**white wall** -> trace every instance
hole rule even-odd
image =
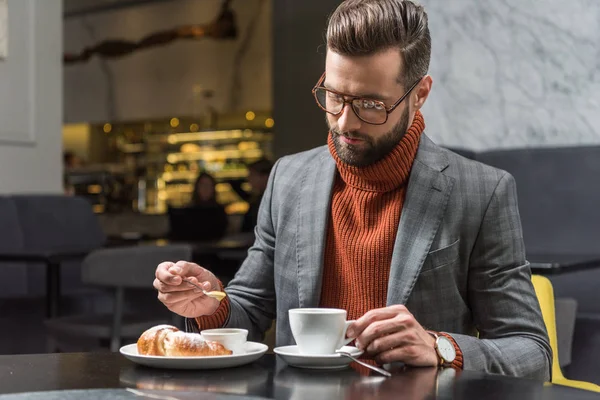
[[[271,13],[270,0],[234,0],[231,5],[237,16],[238,38],[234,40],[179,40],[166,46],[147,49],[117,59],[105,60],[94,57],[86,63],[66,66],[64,72],[65,122],[91,122],[118,121],[188,115],[197,115],[203,103],[194,101],[193,91],[195,84],[215,91],[214,105],[220,111],[243,111],[251,109],[271,110]],[[64,26],[64,45],[67,52],[78,53],[86,47],[107,39],[122,39],[136,41],[151,33],[189,24],[205,24],[217,17],[221,0],[181,0],[162,4],[155,4],[67,19]],[[239,64],[242,70],[238,104],[232,104],[235,59],[251,22],[256,17],[256,29],[244,56]]]
[[[62,144],[61,137],[62,115],[62,78],[61,74],[62,62],[62,0],[8,0],[8,57],[0,62],[0,193],[23,193],[42,192],[49,193],[62,191]]]

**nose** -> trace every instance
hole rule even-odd
[[[341,113],[338,118],[338,128],[340,132],[347,132],[356,131],[360,130],[361,124],[362,121],[357,117],[352,108],[350,104],[345,104],[343,109]]]

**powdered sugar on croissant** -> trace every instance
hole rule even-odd
[[[158,325],[147,330],[139,337],[137,344],[138,354],[143,355],[166,356],[174,357],[181,356],[212,356],[229,355],[233,352],[227,349],[219,343],[210,341],[205,341],[200,334],[182,332],[178,328],[168,325]]]

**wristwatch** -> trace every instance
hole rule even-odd
[[[435,343],[434,348],[437,354],[439,361],[438,365],[446,367],[450,366],[456,357],[456,350],[452,342],[447,337],[443,336],[431,331],[427,332],[435,338]]]

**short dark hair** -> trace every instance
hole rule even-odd
[[[406,87],[427,74],[431,56],[431,40],[428,25],[428,17],[423,7],[409,0],[346,0],[339,5],[329,19],[326,38],[328,49],[342,55],[353,56],[360,56],[369,55],[395,47],[399,49],[402,59],[404,71],[398,81]]]

